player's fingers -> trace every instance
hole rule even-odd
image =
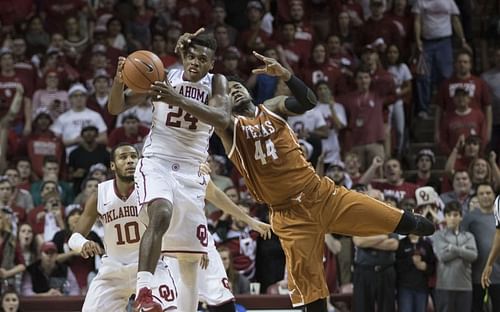
[[[268,62],[268,58],[262,55],[255,51],[253,51],[253,55],[260,60],[266,63]]]
[[[257,68],[252,70],[252,73],[255,74],[266,74],[267,72],[266,68],[264,67],[262,68]]]
[[[86,249],[82,249],[81,254],[82,257],[86,259],[89,257]]]
[[[205,31],[205,28],[202,27],[200,28],[196,31],[195,32],[195,33],[191,34],[190,33],[191,37],[195,37],[201,33]]]

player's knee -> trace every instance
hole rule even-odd
[[[149,225],[159,231],[165,231],[168,229],[172,215],[172,205],[168,200],[159,199],[152,202],[148,207],[149,220]]]

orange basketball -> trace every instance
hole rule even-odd
[[[136,93],[146,93],[150,91],[150,85],[156,81],[163,81],[165,77],[165,73],[163,63],[157,55],[149,51],[144,50],[140,50],[134,52],[128,56],[124,64],[122,75],[125,84]]]

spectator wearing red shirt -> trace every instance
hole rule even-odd
[[[443,117],[440,129],[440,147],[444,154],[450,154],[453,148],[461,135],[467,136],[472,135],[476,135],[480,136],[482,141],[487,143],[487,127],[483,113],[478,109],[470,107],[471,98],[467,89],[458,87],[454,91],[453,102],[455,106],[455,110],[450,112],[446,112]]]
[[[215,53],[215,57],[214,70],[212,71],[219,73],[224,69],[223,58],[224,60],[224,55],[228,49],[236,50],[239,55],[240,61],[240,65],[243,66],[244,64],[244,60],[243,55],[240,50],[236,47],[231,45],[231,43],[227,26],[223,25],[217,25],[214,30],[214,37],[217,43],[217,48]]]
[[[383,39],[384,44],[379,45],[379,52],[384,52],[386,47],[391,44],[401,45],[401,37],[394,23],[384,16],[385,5],[383,0],[370,0],[370,6],[372,14],[360,28],[357,46],[357,50],[360,51],[364,46],[375,43],[379,39]]]
[[[287,62],[292,68],[293,72],[298,73],[302,67],[306,64],[310,57],[310,42],[305,40],[296,38],[296,25],[292,22],[284,22],[281,26],[281,34],[279,42],[281,45]]]
[[[177,1],[177,5],[176,20],[181,22],[183,31],[186,32],[193,33],[200,28],[205,26],[209,24],[210,20],[210,13],[212,10],[212,6],[205,0],[189,0],[185,1]]]
[[[252,51],[262,51],[267,46],[271,43],[271,39],[267,33],[261,29],[261,22],[264,12],[264,8],[262,4],[258,1],[248,1],[246,13],[249,22],[249,26],[245,30],[241,31],[240,35],[238,36],[237,45],[245,54],[251,55]]]
[[[116,116],[110,114],[107,108],[108,101],[108,97],[110,89],[111,84],[110,77],[106,70],[97,70],[93,79],[93,89],[96,91],[87,99],[87,108],[88,108],[97,112],[101,115],[108,129],[109,134],[116,124]]]
[[[314,29],[310,23],[306,20],[305,16],[304,3],[301,1],[292,1],[290,4],[290,10],[289,12],[290,16],[290,20],[296,25],[295,39],[302,40],[306,42],[306,49],[311,50],[315,38]]]
[[[440,194],[441,185],[441,181],[440,177],[432,172],[432,168],[435,163],[435,157],[434,152],[430,149],[424,148],[426,149],[422,149],[418,152],[415,160],[417,172],[406,179],[406,181],[416,184],[418,187],[429,186],[433,187]]]
[[[369,167],[374,157],[379,155],[383,160],[385,155],[383,143],[384,137],[384,130],[383,109],[386,104],[384,98],[374,91],[371,87],[371,77],[369,71],[361,68],[356,74],[355,81],[357,86],[356,90],[343,96],[339,102],[344,104],[348,117],[349,140],[346,141],[352,142],[352,152],[357,153],[361,167],[365,169]],[[347,152],[350,149],[346,147]]]
[[[332,34],[338,36],[342,43],[342,46],[344,50],[354,56],[355,54],[354,48],[354,44],[358,41],[357,38],[359,31],[353,26],[348,12],[343,11],[339,13],[335,20],[332,23]]]
[[[353,77],[353,70],[355,67],[355,62],[354,58],[351,54],[347,53],[343,46],[340,38],[336,35],[330,35],[327,39],[326,46],[327,48],[328,62],[333,65],[337,66],[341,68],[342,73],[348,77]]]
[[[328,62],[325,44],[319,43],[314,46],[309,64],[303,68],[301,75],[302,80],[311,88],[314,88],[314,85],[320,81],[326,81],[332,92],[336,95],[346,93],[347,87],[345,80],[339,67],[333,65]]]
[[[51,240],[56,232],[65,227],[64,226],[64,207],[62,204],[58,188],[57,183],[53,181],[45,181],[42,185],[41,192],[42,200],[42,204],[41,204],[29,212],[27,217],[27,221],[32,227],[34,235],[41,234],[44,241]]]
[[[398,32],[400,40],[400,47],[402,58],[405,62],[409,59],[411,51],[411,44],[413,40],[413,36],[414,32],[413,28],[414,26],[414,17],[409,8],[407,0],[395,0],[393,7],[391,11],[387,13],[386,18],[394,24]]]
[[[83,0],[47,0],[42,2],[41,9],[42,12],[45,13],[45,20],[47,29],[49,33],[51,33],[63,30],[65,25],[65,21],[68,16],[72,16],[76,15],[81,12],[87,12],[88,8],[87,5],[87,1]]]
[[[402,199],[407,198],[415,198],[415,191],[419,187],[415,184],[404,181],[403,174],[400,161],[393,158],[386,161],[384,165],[384,175],[385,179],[371,182],[371,185],[375,188],[383,192],[385,197],[393,197],[397,199],[399,203]]]
[[[112,131],[108,139],[108,147],[111,148],[121,143],[138,144],[142,143],[145,138],[149,132],[149,128],[146,127],[140,124],[140,120],[137,116],[133,114],[129,114],[122,118],[123,126],[115,129]]]
[[[21,189],[28,191],[30,190],[31,184],[33,178],[32,165],[30,159],[26,157],[17,157],[16,167],[19,173],[19,182],[18,186],[20,190]]]
[[[167,40],[165,36],[161,33],[153,33],[152,38],[152,52],[156,54],[159,57],[163,64],[165,68],[167,68],[177,62],[177,57],[167,52]]]
[[[14,121],[14,126],[16,129],[18,134],[28,135],[31,131],[31,98],[33,91],[33,85],[32,76],[28,75],[25,71],[16,70],[14,65],[14,59],[12,51],[4,48],[0,50],[0,117],[6,114],[16,93],[16,85],[21,83],[24,89],[24,98],[22,112],[20,112]]]
[[[21,179],[20,178],[20,174],[17,168],[11,167],[6,169],[2,174],[7,177],[13,186],[12,190],[12,194],[10,202],[14,206],[19,208],[23,210],[27,213],[34,208],[33,200],[31,195],[28,190],[21,189],[20,186]]]
[[[14,287],[15,285],[15,275],[25,271],[25,262],[20,245],[17,240],[17,228],[12,225],[11,212],[7,207],[0,210],[0,263],[2,263],[1,269],[2,273],[2,284]]]
[[[484,80],[476,76],[471,74],[472,66],[472,55],[465,51],[461,51],[456,55],[455,72],[451,78],[446,80],[441,84],[438,92],[437,101],[435,130],[439,130],[440,124],[445,122],[444,118],[445,114],[455,110],[454,101],[454,97],[456,89],[461,89],[465,90],[470,98],[469,107],[476,110],[481,111],[485,118],[486,135],[483,139],[483,143],[487,144],[491,137],[491,133],[493,117],[491,104],[492,100],[491,94],[488,86]],[[436,142],[444,140],[438,136]],[[435,133],[439,134],[441,132],[437,131]]]
[[[10,180],[6,177],[2,177],[0,180],[0,207],[7,212],[13,213],[16,218],[12,220],[13,225],[21,224],[26,221],[26,215],[27,217],[26,211],[24,208],[17,206],[13,198],[15,187]]]
[[[31,161],[32,169],[35,175],[40,178],[43,176],[43,170],[44,158],[47,156],[54,156],[60,164],[64,164],[65,156],[65,149],[62,140],[55,135],[50,129],[50,125],[52,124],[52,120],[48,111],[44,110],[39,110],[35,115],[33,123],[33,132],[22,141],[21,148],[22,154],[28,156]]]
[[[215,32],[216,27],[221,25],[226,27],[228,33],[228,37],[231,45],[235,45],[237,36],[238,36],[238,31],[232,26],[226,23],[227,13],[223,2],[216,2],[212,10],[212,19],[211,24],[205,27],[206,31],[211,32]]]

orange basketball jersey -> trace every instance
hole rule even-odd
[[[272,112],[263,105],[259,105],[256,109],[256,116],[252,118],[240,116],[236,117],[234,128],[234,138],[233,145],[229,153],[229,157],[243,176],[245,180],[246,185],[256,200],[266,203],[272,208],[277,209],[286,208],[291,198],[305,191],[314,189],[321,180],[304,156],[293,131],[282,117]]]

